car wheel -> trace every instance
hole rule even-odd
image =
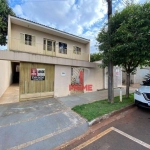
[[[140,107],[137,101],[135,101],[134,103],[139,109]]]

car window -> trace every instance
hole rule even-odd
[[[145,81],[143,81],[143,85],[146,86],[150,86],[150,78]]]

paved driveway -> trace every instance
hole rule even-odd
[[[0,105],[0,150],[10,149],[15,150],[15,149],[38,150],[43,150],[52,149],[55,147],[84,133],[88,128],[86,121],[79,116],[61,103],[57,100],[53,98],[46,99],[39,101],[33,101],[23,102],[11,104]]]

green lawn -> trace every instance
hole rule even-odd
[[[127,98],[126,99],[124,95],[121,103],[119,100],[119,96],[118,96],[114,98],[114,102],[113,104],[109,103],[108,104],[108,100],[102,100],[87,104],[79,105],[81,106],[76,106],[73,108],[71,109],[73,110],[89,121],[90,121],[105,114],[107,114],[113,111],[118,110],[134,103],[134,94],[130,94],[130,96],[131,97]]]

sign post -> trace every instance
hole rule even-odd
[[[121,86],[117,88],[121,89],[120,90],[120,102],[122,102],[122,87]]]

